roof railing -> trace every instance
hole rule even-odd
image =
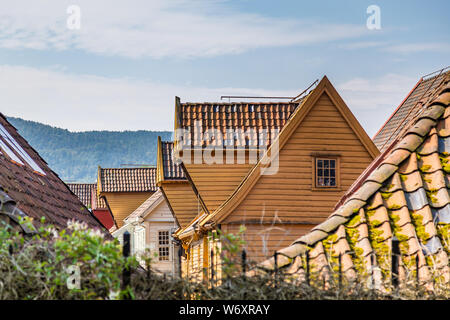
[[[224,95],[219,98],[222,100],[227,98],[229,103],[231,99],[277,99],[279,100],[284,99],[288,99],[291,101],[289,102],[294,102],[300,98],[303,95],[311,88],[319,82],[319,79],[316,79],[315,81],[299,94],[298,95],[294,97],[282,96],[240,96]]]
[[[450,66],[446,66],[448,67],[443,68],[428,74],[423,76],[422,79],[427,79],[432,78],[435,74],[439,73],[439,75],[445,72],[449,69],[450,69]]]

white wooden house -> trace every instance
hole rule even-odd
[[[112,233],[114,237],[118,238],[121,243],[123,243],[123,235],[127,230],[130,234],[130,240],[131,254],[135,255],[139,258],[146,249],[149,249],[150,253],[153,258],[152,269],[166,274],[175,275],[179,275],[179,246],[173,241],[172,234],[179,228],[161,191],[158,190],[138,207],[134,212],[124,219],[124,225],[120,228]]]

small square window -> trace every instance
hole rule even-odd
[[[337,183],[338,179],[337,174],[337,158],[315,158],[315,187],[322,188],[334,188],[338,186]]]

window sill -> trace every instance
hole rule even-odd
[[[330,191],[337,192],[335,191],[340,191],[344,190],[340,187],[325,187],[321,188],[319,187],[312,187],[311,190],[314,191],[323,191],[328,192],[326,191],[332,192]]]

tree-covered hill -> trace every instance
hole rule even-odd
[[[32,121],[23,120],[19,118],[7,117],[11,123],[18,131],[40,154],[53,170],[66,182],[96,182],[98,165],[105,167],[119,167],[123,164],[139,164],[156,165],[156,152],[157,135],[161,136],[163,140],[172,140],[172,133],[167,131],[99,131],[73,132]]]

